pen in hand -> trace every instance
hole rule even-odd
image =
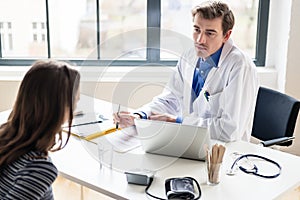
[[[120,104],[118,105],[117,116],[119,117],[120,108]],[[119,122],[116,122],[116,129],[120,128],[119,127]]]

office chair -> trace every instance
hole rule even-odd
[[[299,110],[300,106],[300,102],[292,97],[274,90],[262,87],[260,87],[258,93],[256,105],[255,110],[253,126],[252,131],[252,136],[262,141],[262,146],[270,146],[275,144],[282,146],[288,146],[292,144],[293,134]]]

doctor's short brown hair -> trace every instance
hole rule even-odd
[[[192,16],[194,21],[195,16],[198,15],[202,18],[210,20],[211,19],[213,19],[221,17],[222,19],[222,23],[223,35],[224,35],[230,30],[232,30],[234,25],[235,21],[233,13],[228,6],[228,5],[222,2],[218,1],[208,1],[196,6],[192,9]]]

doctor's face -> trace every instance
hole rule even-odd
[[[206,58],[214,53],[229,39],[231,33],[230,29],[225,35],[223,34],[222,25],[222,19],[221,17],[213,19],[205,19],[198,15],[200,14],[196,14],[194,18],[193,33],[193,37],[196,53],[197,51],[197,56],[204,58]]]

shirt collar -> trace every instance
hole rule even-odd
[[[220,57],[223,47],[223,44],[219,49],[205,60],[205,62],[209,64],[213,67],[218,67],[218,64]],[[201,60],[203,61],[202,57]]]

